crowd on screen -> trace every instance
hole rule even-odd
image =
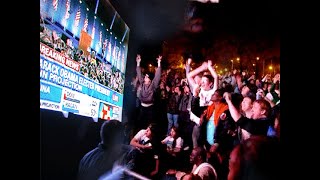
[[[56,30],[52,30],[48,28],[44,25],[40,26],[40,42],[50,47],[56,51],[73,60],[80,64],[80,69],[79,73],[97,83],[99,83],[117,92],[122,93],[124,92],[124,74],[122,73],[108,62],[105,62],[98,59],[98,54],[93,50],[88,53],[86,53],[82,50],[74,47],[71,40],[62,34],[57,32]]]

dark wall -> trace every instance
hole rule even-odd
[[[40,109],[40,125],[41,161],[41,180],[62,180],[66,179],[71,180],[75,180],[76,178],[79,162],[83,155],[92,149],[95,148],[100,141],[99,130],[103,121],[94,122],[92,118],[75,115],[70,113],[66,119],[61,112],[45,110]]]

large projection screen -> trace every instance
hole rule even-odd
[[[90,6],[83,1],[75,0],[40,0],[40,108],[67,113],[73,113],[83,116],[92,117],[96,122],[99,118],[107,120],[114,119],[122,121],[123,98],[126,66],[127,58],[129,35],[129,28],[108,1],[104,1],[102,5],[98,0],[95,5]],[[99,13],[99,10],[105,13]]]

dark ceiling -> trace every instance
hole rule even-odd
[[[227,32],[239,34],[253,33],[259,33],[265,35],[273,35],[279,32],[280,21],[279,10],[279,1],[269,0],[222,0],[218,3],[201,3],[193,1],[183,0],[110,0],[110,2],[128,25],[132,33],[134,34],[140,39],[152,41],[162,40],[182,29],[186,23],[190,23],[190,18],[195,19],[201,19],[204,30],[204,32],[214,33]]]
[[[224,36],[232,36],[237,40],[244,39],[247,41],[259,41],[259,39],[279,39],[280,33],[280,1],[270,0],[222,0],[218,3],[201,3],[196,1],[182,0],[110,0],[110,2],[130,28],[130,40],[135,42],[131,46],[131,53],[128,54],[128,58],[134,58],[134,54],[138,53],[142,50],[151,55],[155,56],[161,47],[161,42],[174,37],[174,41],[183,41],[194,42],[190,44],[200,45],[208,47],[212,45],[207,39],[228,39]],[[132,48],[137,44],[138,48]],[[150,59],[155,59],[149,55]]]

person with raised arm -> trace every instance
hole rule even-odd
[[[146,73],[143,78],[140,65],[141,61],[141,57],[139,54],[136,56],[137,68],[136,66],[136,71],[139,83],[140,83],[140,92],[138,97],[141,103],[140,109],[137,121],[137,125],[136,130],[143,129],[144,129],[149,125],[147,124],[153,123],[154,119],[154,96],[155,92],[159,85],[161,77],[161,63],[162,57],[160,54],[157,58],[158,67],[156,69],[155,74],[153,80],[152,78],[152,74],[148,73]]]
[[[225,92],[223,96],[225,99],[228,105],[231,116],[239,127],[245,130],[249,133],[248,138],[252,135],[263,135],[267,136],[267,134],[270,124],[271,126],[271,121],[270,117],[271,109],[270,103],[263,99],[259,99],[254,101],[253,103],[252,110],[252,116],[250,117],[246,117],[242,115],[239,111],[233,104],[231,100],[231,94],[227,92]]]
[[[188,73],[189,67],[191,63],[191,59],[189,58],[187,62],[186,70],[187,72],[187,78],[193,93],[193,97],[190,116],[190,120],[194,121],[196,124],[193,129],[192,135],[193,147],[195,147],[199,146],[198,141],[199,143],[200,131],[200,117],[201,115],[208,106],[212,104],[211,97],[217,89],[219,80],[218,79],[218,75],[212,65],[212,61],[208,59],[208,62],[203,62],[202,65],[192,71]],[[203,72],[200,83],[196,83],[195,79],[198,75],[202,73]],[[210,74],[208,74],[207,70],[209,70]],[[199,103],[200,104],[196,104],[194,103]]]

